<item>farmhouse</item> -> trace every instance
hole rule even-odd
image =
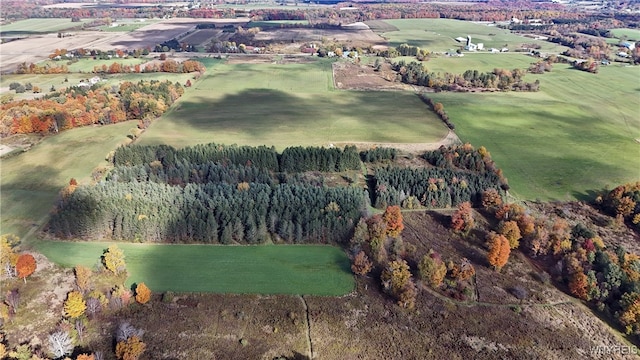
[[[482,43],[475,44],[471,42],[471,36],[468,35],[467,38],[465,49],[466,50],[470,51],[474,51],[483,50],[484,48],[484,44]]]

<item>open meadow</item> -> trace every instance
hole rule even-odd
[[[90,183],[92,170],[97,167],[107,165],[105,158],[109,151],[128,141],[129,130],[137,125],[135,121],[130,121],[113,125],[97,127],[91,126],[69,130],[43,140],[28,151],[2,159],[0,186],[2,190],[0,194],[0,224],[2,234],[11,233],[24,237],[30,229],[37,227],[52,208],[60,190],[74,177],[81,183]]]
[[[521,53],[496,53],[479,52],[475,53],[466,53],[464,57],[437,56],[432,58],[424,64],[430,72],[443,73],[448,72],[450,73],[461,74],[468,70],[477,70],[480,72],[490,72],[497,68],[512,70],[516,68],[527,69],[531,63],[534,63],[540,59]],[[415,61],[406,58],[405,62]],[[530,80],[526,76],[525,80]]]
[[[483,43],[486,50],[492,47],[500,49],[505,46],[512,51],[521,47],[521,44],[539,44],[542,51],[560,52],[567,48],[548,42],[533,39],[513,34],[508,30],[496,27],[464,21],[445,19],[402,19],[398,20],[383,20],[398,31],[388,31],[381,27],[381,35],[389,40],[389,46],[396,47],[404,43],[431,51],[440,52],[458,48],[465,45],[465,43],[456,41],[455,38],[471,36],[473,43]]]
[[[555,64],[552,72],[541,75],[526,74],[525,81],[540,80],[540,91],[535,93],[438,93],[429,95],[436,101],[443,103],[462,141],[469,142],[477,147],[483,145],[491,152],[493,158],[509,180],[512,194],[524,199],[557,200],[588,199],[597,191],[631,181],[637,181],[640,177],[640,123],[638,101],[638,68],[615,66],[601,67],[599,74],[592,74],[572,69],[567,65]]]
[[[337,247],[318,245],[284,245],[238,246],[135,244],[118,243],[118,247],[123,250],[129,274],[127,285],[143,282],[155,291],[234,293],[275,294],[300,294],[334,296],[346,295],[354,289],[354,280],[350,270],[350,262],[343,250]],[[92,268],[110,243],[80,242],[82,243],[41,241],[36,246],[48,259],[63,266],[72,267],[79,264]]]
[[[447,133],[447,129],[418,97],[410,92],[387,92],[341,91],[334,89],[330,61],[311,61],[303,63],[271,64],[252,64],[246,63],[209,65],[206,74],[161,118],[152,124],[139,140],[141,144],[156,144],[165,143],[177,147],[210,142],[250,145],[273,145],[280,150],[289,146],[303,145],[326,146],[332,143],[352,142],[415,143],[428,143],[440,141]]]
[[[618,28],[620,29],[611,29],[611,31],[615,37],[616,37],[620,39],[625,36],[627,41],[640,41],[640,30],[638,29]]]

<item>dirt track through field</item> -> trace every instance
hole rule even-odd
[[[311,335],[311,327],[309,311],[307,303],[303,296],[299,295],[298,297],[299,297],[302,303],[306,318],[306,336],[308,348],[308,355],[309,359],[313,359],[313,349]]]

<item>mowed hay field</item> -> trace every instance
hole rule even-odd
[[[136,120],[117,124],[98,127],[91,126],[64,131],[57,135],[46,138],[26,152],[1,160],[0,199],[0,230],[2,234],[11,233],[23,237],[47,215],[52,208],[60,190],[74,177],[81,183],[89,183],[92,170],[97,167],[106,165],[105,158],[109,151],[126,142],[130,129],[136,127]]]
[[[208,70],[164,116],[150,126],[140,139],[141,144],[167,144],[178,147],[208,142],[248,145],[273,145],[280,150],[289,146],[303,145],[326,146],[332,143],[357,142],[402,143],[428,143],[440,141],[447,133],[447,129],[418,97],[410,92],[375,92],[334,90],[331,62],[319,60],[305,63],[271,64],[207,64]]]
[[[123,250],[129,274],[127,285],[143,282],[153,291],[236,293],[279,294],[301,294],[331,296],[344,295],[352,291],[355,285],[350,269],[350,262],[343,250],[337,247],[318,245],[279,245],[243,246],[131,244],[119,243],[118,247]],[[91,268],[97,263],[109,243],[40,241],[35,247],[49,259],[65,267],[71,267],[80,264]]]
[[[568,65],[554,64],[552,72],[541,75],[526,74],[525,80],[530,82],[540,79],[540,91],[535,93],[439,93],[430,95],[435,101],[442,102],[462,141],[486,147],[509,180],[512,194],[525,199],[556,200],[588,199],[597,191],[640,179],[640,112],[638,78],[638,67],[603,66],[597,75],[571,69]]]
[[[430,51],[442,52],[451,49],[456,49],[466,44],[454,40],[458,37],[472,36],[472,43],[483,43],[486,50],[492,47],[500,49],[506,45],[512,51],[524,43],[541,45],[541,51],[555,51],[560,52],[567,48],[548,42],[536,40],[513,34],[508,30],[486,25],[457,20],[445,19],[402,19],[398,20],[383,20],[399,30],[380,33],[389,41],[389,46],[396,47],[404,43],[426,49]],[[378,27],[381,31],[385,31],[384,27]]]

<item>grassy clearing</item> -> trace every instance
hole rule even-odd
[[[82,20],[79,22],[71,22],[70,18],[61,19],[41,18],[32,18],[34,19],[29,19],[17,21],[10,24],[0,26],[0,31],[3,35],[10,34],[27,34],[31,33],[34,34],[55,32],[82,26],[82,24],[89,22],[92,19]]]
[[[567,48],[555,44],[527,38],[513,34],[505,29],[463,21],[446,19],[402,19],[400,20],[384,20],[389,24],[399,29],[398,31],[385,32],[381,35],[389,40],[389,45],[394,47],[404,43],[434,51],[445,51],[458,48],[465,44],[457,42],[455,38],[470,35],[473,43],[483,43],[485,48],[502,48],[506,44],[512,50],[518,48],[524,43],[538,43],[543,51],[560,52]]]
[[[354,287],[354,280],[350,270],[349,260],[341,249],[336,247],[317,245],[218,246],[204,245],[181,245],[129,244],[119,243],[118,245],[124,252],[129,273],[128,284],[143,282],[155,291],[234,293],[285,294],[303,294],[337,296],[349,293]],[[80,264],[91,267],[97,263],[109,243],[98,243],[46,242],[37,243],[37,249],[54,262],[66,267],[71,267]]]
[[[2,160],[0,186],[2,190],[0,194],[0,229],[1,233],[13,233],[22,237],[49,212],[52,207],[60,189],[67,184],[72,177],[83,183],[89,183],[92,169],[101,165],[106,165],[105,157],[109,151],[125,141],[130,129],[136,126],[135,120],[118,124],[99,127],[86,127],[69,130],[45,139],[28,151]]]
[[[611,29],[611,31],[615,37],[620,38],[624,36],[626,36],[627,40],[630,41],[640,41],[640,30],[636,29],[621,28],[617,29]]]
[[[527,81],[541,80],[541,91],[536,93],[446,93],[432,94],[433,99],[443,103],[461,139],[476,146],[485,145],[491,152],[493,157],[509,179],[513,194],[526,199],[557,200],[570,200],[576,198],[586,198],[596,191],[606,188],[612,188],[618,184],[640,179],[640,143],[640,119],[637,99],[640,92],[637,81],[638,67],[604,66],[597,75],[570,69],[567,65],[555,64],[552,72],[542,75],[527,75]]]
[[[220,64],[208,68],[207,73],[177,103],[172,109],[150,127],[140,139],[141,144],[153,144],[166,143],[178,147],[208,142],[231,143],[250,145],[273,145],[280,150],[288,146],[303,145],[327,146],[331,143],[344,142],[375,142],[424,143],[438,141],[446,135],[447,129],[414,94],[407,92],[376,92],[336,91],[333,86],[330,61],[318,61],[306,64]]]

